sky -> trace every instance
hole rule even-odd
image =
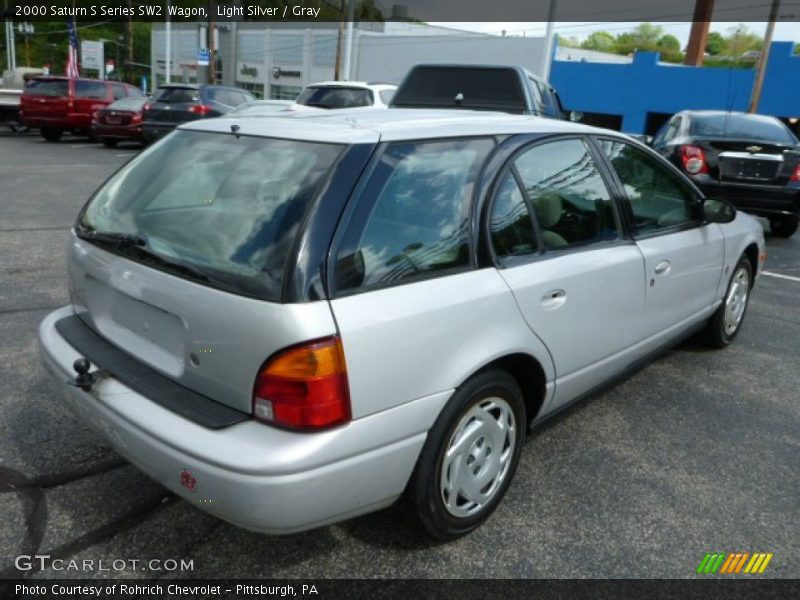
[[[487,23],[469,22],[440,22],[430,24],[466,30],[501,35],[504,29],[508,35],[544,36],[546,22],[491,22]],[[556,22],[554,29],[556,33],[569,37],[575,36],[581,41],[595,31],[607,31],[615,35],[634,29],[640,23],[608,22]],[[780,22],[776,24],[773,41],[787,41],[800,42],[800,22]],[[687,43],[691,26],[690,22],[675,23],[655,22],[652,24],[661,26],[666,33],[676,36],[684,47]],[[710,31],[718,31],[724,35],[731,28],[736,27],[739,23],[729,22],[713,22]],[[763,35],[767,24],[763,22],[744,22],[748,29],[754,33]]]

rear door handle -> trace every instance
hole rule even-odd
[[[541,299],[541,306],[546,310],[554,310],[563,306],[566,301],[566,291],[562,289],[556,289],[546,292]]]
[[[659,263],[655,268],[655,275],[661,275],[666,274],[670,271],[671,265],[670,261],[664,260]]]

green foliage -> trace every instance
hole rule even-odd
[[[710,32],[707,41],[705,51],[713,56],[720,55],[724,52],[726,41],[722,34],[718,32]]]
[[[560,47],[580,47],[581,45],[577,38],[573,36],[566,36],[558,34],[556,35],[559,48]]]
[[[581,45],[582,48],[592,50],[607,52],[615,52],[615,39],[613,35],[604,31],[599,31],[591,34],[584,41]]]

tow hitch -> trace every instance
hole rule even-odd
[[[85,358],[79,358],[73,362],[73,368],[77,374],[74,378],[68,380],[67,384],[77,387],[86,392],[90,391],[93,385],[110,375],[106,369],[98,369],[94,371],[90,372],[91,364],[89,360]]]

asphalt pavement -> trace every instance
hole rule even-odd
[[[689,340],[624,381],[582,403],[534,432],[525,448],[514,483],[494,516],[481,529],[455,542],[438,546],[421,537],[397,507],[330,527],[286,537],[274,537],[240,530],[177,498],[120,458],[95,431],[73,416],[44,375],[36,350],[36,326],[48,312],[68,302],[65,255],[68,231],[82,205],[98,185],[139,150],[134,146],[108,149],[78,137],[48,144],[36,136],[0,136],[0,549],[0,577],[87,577],[520,578],[626,578],[697,577],[695,570],[707,552],[774,552],[764,577],[799,577],[800,569],[800,233],[788,240],[768,238],[768,273],[758,281],[739,339],[724,351],[711,351]],[[14,566],[16,556],[39,554],[64,559],[64,571],[38,565],[20,572]],[[150,571],[140,563],[113,569],[112,560],[160,561]],[[70,570],[71,561],[93,561],[94,571]],[[191,562],[191,570],[172,569],[170,560]]]

